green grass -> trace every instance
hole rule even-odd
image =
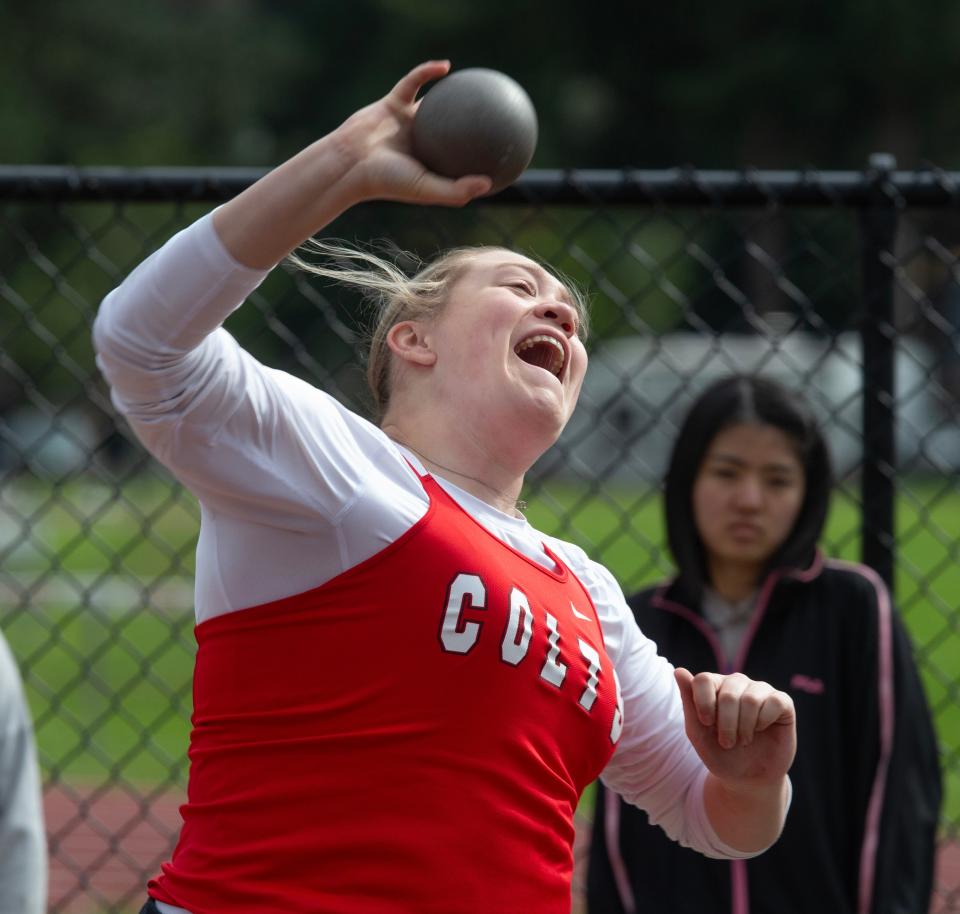
[[[193,654],[192,575],[198,513],[192,499],[160,477],[145,477],[119,491],[89,483],[70,483],[55,490],[38,482],[19,482],[0,488],[0,552],[2,556],[3,628],[22,666],[35,721],[42,764],[48,777],[99,781],[118,779],[146,785],[185,781]],[[960,666],[960,490],[946,481],[908,480],[898,504],[897,602],[914,641],[947,762],[948,821],[960,823],[960,702],[956,701]],[[554,482],[530,487],[528,517],[536,527],[578,543],[610,567],[629,592],[670,572],[657,493],[625,488],[588,489]],[[859,512],[856,500],[840,491],[834,501],[825,539],[830,554],[856,560],[859,553]]]

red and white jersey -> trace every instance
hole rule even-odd
[[[197,553],[196,609],[202,656],[204,632],[256,621],[265,635],[275,624],[278,639],[299,651],[296,629],[286,625],[285,610],[386,556],[423,524],[441,495],[503,548],[501,553],[524,557],[531,569],[565,568],[585,596],[562,606],[520,587],[531,607],[531,637],[523,662],[504,683],[545,668],[544,646],[558,669],[565,666],[564,689],[573,694],[591,664],[579,647],[583,640],[616,670],[623,693],[623,733],[602,777],[615,790],[644,809],[670,836],[711,856],[743,856],[720,842],[707,821],[701,798],[705,770],[685,736],[682,709],[670,666],[639,630],[612,575],[575,546],[541,534],[521,518],[507,516],[441,478],[422,482],[423,465],[375,427],[308,383],[258,363],[219,325],[261,282],[266,273],[241,267],[229,257],[207,216],[179,234],[137,268],[104,302],[94,328],[98,362],[111,387],[113,401],[151,452],[199,498],[202,520]],[[309,642],[341,644],[351,610],[367,623],[365,644],[403,679],[410,657],[391,653],[394,619],[379,629],[363,616],[362,599],[334,609],[322,601],[311,616]],[[483,585],[497,595],[497,622],[475,629],[488,615],[458,617],[453,644],[477,631],[477,657],[510,645],[494,629],[510,620],[510,574]],[[258,664],[256,642],[245,674],[250,693],[278,700],[294,674],[266,657]],[[298,848],[265,840],[255,847],[262,858],[251,868],[282,866],[292,881],[307,862]],[[315,664],[312,672],[349,704],[355,685]],[[591,749],[565,743],[569,770],[590,770]],[[508,732],[523,717],[522,700],[504,700],[500,721]],[[190,801],[198,809],[211,800],[198,785],[198,760],[192,755]],[[472,569],[463,566],[463,605],[477,606]],[[444,680],[431,679],[422,701],[436,701]],[[477,759],[462,758],[463,791],[473,791],[468,774]],[[198,666],[197,699],[215,700],[202,681],[203,665]],[[432,649],[442,646],[443,623],[435,618]],[[506,813],[478,806],[470,814],[498,818]],[[433,744],[434,766],[453,761]],[[244,774],[251,782],[275,775],[268,769]],[[404,618],[399,630],[411,635],[420,623]],[[363,777],[373,782],[383,773],[362,767]],[[503,775],[521,780],[530,772],[504,770]],[[579,625],[600,625],[585,639]],[[366,706],[373,722],[378,712],[375,702]],[[396,609],[405,616],[413,611],[406,602]],[[520,630],[513,643],[517,651],[525,636]],[[481,866],[488,848],[474,859]],[[547,612],[557,622],[555,636]]]
[[[604,768],[623,729],[615,673],[605,652],[598,620],[588,593],[560,559],[549,569],[503,544],[462,510],[433,479],[425,477],[429,510],[405,535],[368,560],[312,591],[259,607],[216,617],[198,625],[190,790],[180,842],[162,876],[149,885],[153,898],[198,912],[369,914],[484,912],[554,914],[569,905],[573,858],[573,816],[582,791]]]

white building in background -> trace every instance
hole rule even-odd
[[[861,461],[862,351],[859,334],[847,333],[831,338],[796,331],[780,336],[730,334],[713,337],[695,333],[678,333],[657,337],[635,336],[606,341],[593,352],[578,409],[554,451],[537,467],[545,473],[568,471],[582,478],[612,478],[620,481],[661,480],[677,430],[693,399],[709,384],[730,372],[764,374],[804,393],[824,425],[838,475],[850,472]],[[923,343],[907,336],[897,341],[895,368],[898,468],[908,472],[944,472],[960,470],[960,431],[951,413],[950,397],[932,380],[935,368],[932,353]]]

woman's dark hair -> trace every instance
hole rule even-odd
[[[730,426],[745,423],[773,426],[783,432],[795,445],[805,475],[805,497],[793,528],[783,544],[769,560],[765,572],[777,567],[804,568],[811,562],[826,519],[833,480],[828,448],[818,424],[803,396],[768,378],[731,375],[711,385],[695,402],[686,416],[674,445],[665,482],[664,508],[669,546],[678,569],[677,583],[684,598],[691,602],[698,602],[709,579],[705,551],[696,526],[692,501],[693,486],[709,447],[718,433]]]

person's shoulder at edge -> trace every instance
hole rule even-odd
[[[17,663],[12,651],[5,637],[0,632],[0,724],[6,725],[12,723],[14,718],[18,718],[24,713],[25,703],[22,681]]]

